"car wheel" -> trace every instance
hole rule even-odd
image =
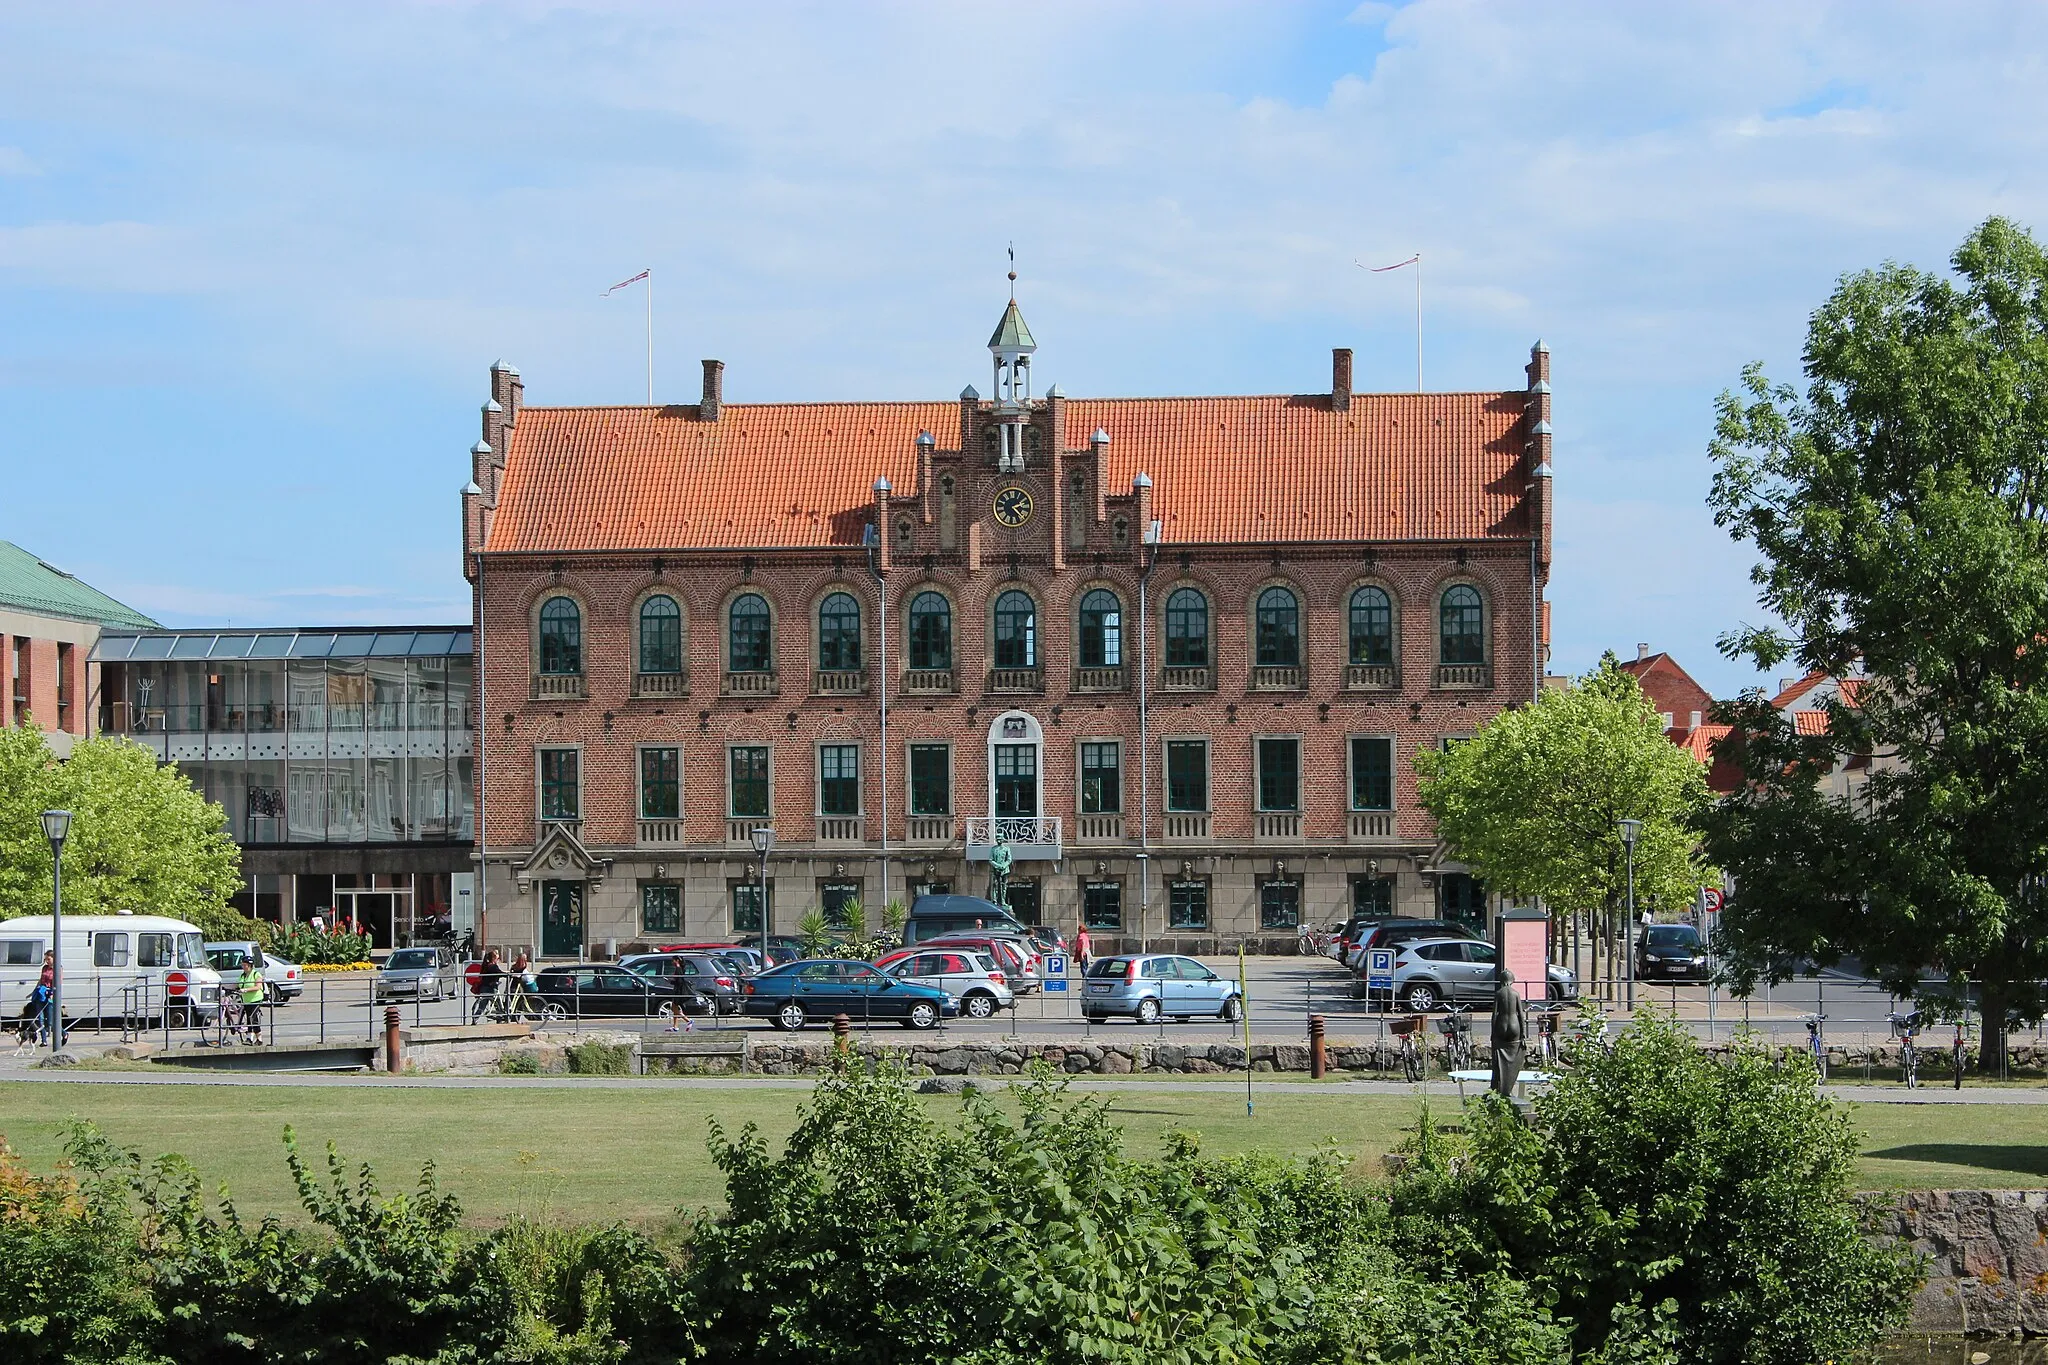
[[[906,1021],[907,1026],[916,1030],[928,1030],[936,1027],[940,1020],[940,1012],[937,1006],[928,1001],[918,1001],[911,1005]]]
[[[780,1006],[773,1019],[777,1027],[785,1031],[794,1032],[803,1029],[807,1021],[803,1007],[792,1000]]]
[[[984,992],[974,992],[966,996],[963,1001],[964,1012],[970,1017],[976,1019],[988,1019],[996,1012],[997,1004],[993,996]]]
[[[1159,1001],[1151,997],[1140,1001],[1136,1011],[1136,1019],[1141,1024],[1150,1025],[1155,1024],[1160,1020],[1162,1012]]]
[[[1416,982],[1409,986],[1404,995],[1405,1006],[1413,1013],[1427,1013],[1433,1011],[1441,1003],[1438,989],[1430,982]]]
[[[1221,1014],[1222,1019],[1229,1023],[1235,1024],[1241,1022],[1244,1016],[1244,1005],[1241,997],[1233,995],[1225,1001]]]

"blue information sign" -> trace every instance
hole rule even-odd
[[[1395,953],[1392,949],[1373,948],[1367,952],[1367,985],[1369,991],[1391,991],[1393,987],[1393,976]]]
[[[1043,960],[1043,989],[1049,993],[1068,991],[1069,986],[1067,978],[1068,966],[1068,957],[1064,954],[1047,954]]]

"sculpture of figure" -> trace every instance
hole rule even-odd
[[[1496,965],[1497,984],[1491,1018],[1491,1089],[1511,1101],[1524,1063],[1528,1027],[1525,1005],[1516,988],[1513,974],[1504,962]]]
[[[1007,884],[1013,856],[1007,840],[998,835],[989,856],[991,878],[989,900],[998,906],[1007,909]]]

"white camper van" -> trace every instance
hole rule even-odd
[[[172,1019],[210,1019],[220,1007],[221,977],[206,961],[201,930],[192,924],[165,916],[127,915],[65,915],[62,919],[62,1005],[66,1020],[120,1016],[124,1011],[124,987],[147,987],[137,997],[152,1017],[161,1015],[168,1004]],[[0,1012],[9,1022],[21,1014],[38,981],[44,953],[52,948],[50,916],[32,916],[0,920]]]

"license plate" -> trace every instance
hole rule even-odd
[[[1110,986],[1102,984],[1092,984],[1087,987],[1088,994],[1107,994],[1111,990]]]

